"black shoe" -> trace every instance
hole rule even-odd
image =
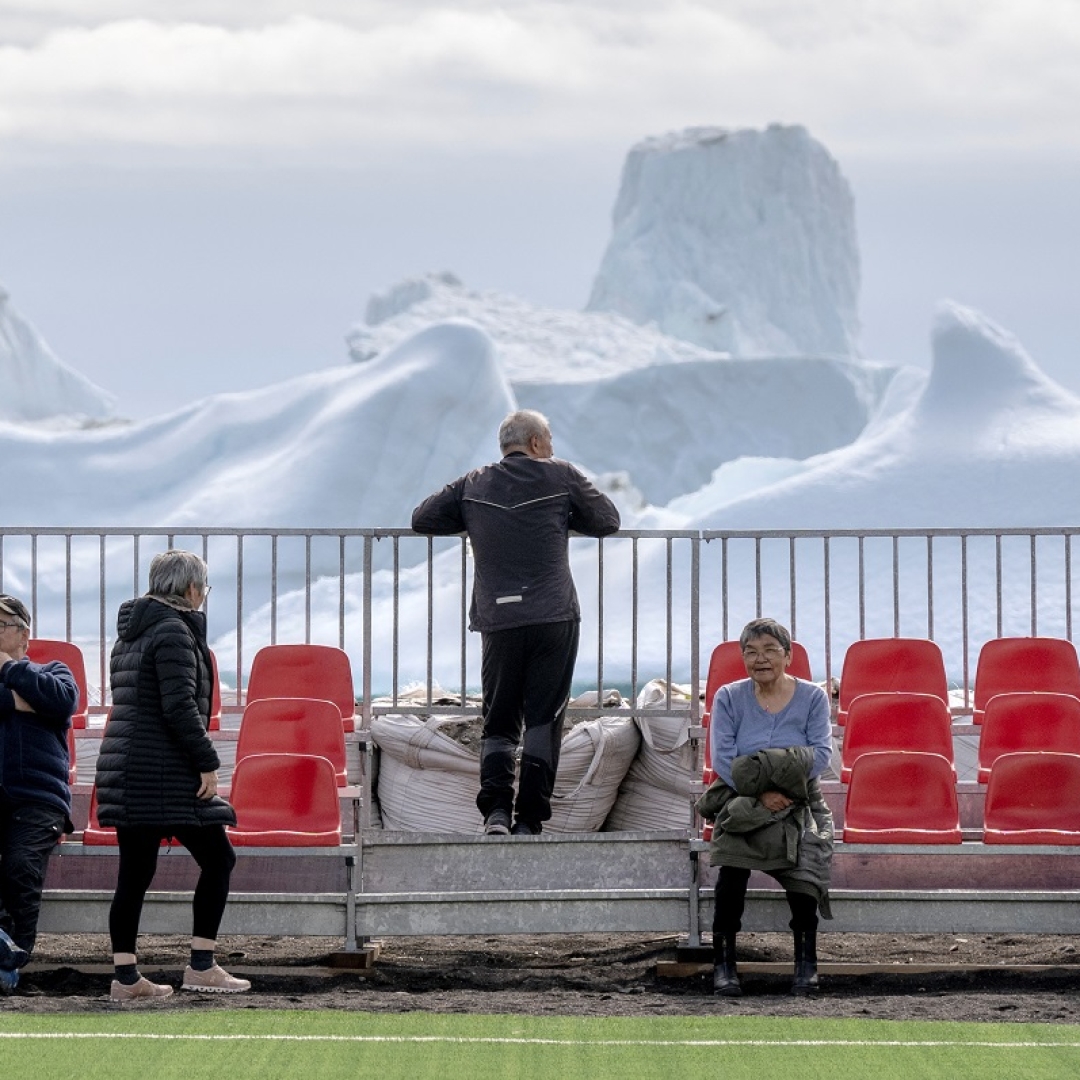
[[[742,996],[742,990],[737,971],[735,955],[735,935],[719,938],[714,950],[713,991],[716,996],[733,997]]]
[[[795,975],[791,990],[791,996],[806,996],[818,993],[820,989],[819,978],[817,968],[816,931],[796,932],[794,937],[795,953]]]
[[[485,819],[485,833],[488,835],[509,835],[511,822],[510,814],[505,809],[495,809],[490,812]]]
[[[519,819],[515,822],[511,831],[511,835],[539,835],[542,830],[542,825],[538,823],[530,823]]]

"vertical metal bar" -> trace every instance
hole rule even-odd
[[[1030,582],[1031,636],[1037,636],[1038,632],[1037,603],[1037,550],[1036,537],[1033,532],[1030,537]]]
[[[400,565],[399,536],[395,535],[393,539],[393,551],[392,562],[393,568],[392,591],[392,619],[391,640],[392,656],[391,660],[392,670],[392,703],[395,708],[398,703],[399,667],[399,631]]]
[[[1072,615],[1071,584],[1071,549],[1072,535],[1067,533],[1063,536],[1064,544],[1065,608],[1065,620],[1066,638],[1072,641]]]
[[[467,660],[466,653],[468,636],[467,621],[467,610],[468,606],[467,593],[467,546],[463,539],[461,544],[460,567],[459,633],[460,647],[460,701],[463,708],[467,703]]]
[[[827,690],[831,695],[831,615],[830,592],[831,588],[830,545],[830,539],[828,535],[823,537],[824,610],[825,677]]]
[[[339,537],[339,557],[338,576],[339,594],[338,598],[339,620],[338,647],[344,651],[346,640],[346,573],[347,569],[346,556],[346,537],[343,532]]]
[[[673,550],[672,538],[668,537],[665,542],[666,546],[666,617],[665,621],[666,643],[665,680],[666,685],[665,708],[670,711],[671,707],[671,685],[673,674],[673,595],[674,583]]]
[[[865,602],[865,537],[861,535],[858,538],[858,607],[859,637],[861,641],[866,638]]]
[[[244,539],[242,533],[236,533],[236,540],[237,555],[236,560],[236,592],[235,596],[236,610],[236,667],[235,674],[238,698],[238,705],[241,701],[240,692],[242,684],[243,656],[243,619]]]
[[[971,708],[971,690],[969,674],[970,652],[968,581],[968,557],[967,534],[961,534],[961,587],[962,657],[962,672],[964,692],[964,707],[966,711]]]
[[[602,708],[604,700],[604,541],[601,537],[597,542],[598,549],[597,566],[598,570],[597,631],[597,695],[598,707]],[[670,666],[670,635],[668,642]]]
[[[690,579],[690,651],[691,722],[695,726],[700,723],[701,716],[700,701],[698,690],[698,683],[700,675],[700,569],[701,541],[700,536],[690,537],[691,556]]]
[[[755,555],[755,610],[757,619],[762,617],[762,604],[763,596],[761,556],[761,538],[756,536],[754,553]]]
[[[426,672],[427,706],[430,711],[432,704],[433,667],[433,539],[428,536],[427,545],[427,649]]]
[[[796,541],[793,535],[789,540],[789,605],[790,633],[794,639],[797,635],[797,577],[796,554]]]
[[[107,601],[106,560],[107,547],[105,533],[99,533],[99,619],[98,636],[99,644],[98,656],[99,678],[99,704],[104,707],[106,703],[106,657],[107,653],[106,632],[106,613],[105,606]]]
[[[38,621],[37,599],[38,591],[38,578],[37,567],[38,537],[36,533],[31,536],[31,619],[33,625],[37,625]]]
[[[722,586],[721,590],[722,600],[722,640],[727,640],[729,636],[729,591],[728,568],[728,538],[724,537],[721,542],[721,564]]]
[[[70,533],[65,535],[65,584],[66,588],[65,605],[65,638],[69,643],[72,639],[72,537]]]
[[[7,591],[4,587],[4,545],[5,537],[3,533],[0,533],[0,591]]]
[[[638,537],[634,536],[631,540],[631,688],[632,701],[636,702],[638,694],[638,644],[639,622],[639,564]]]
[[[996,563],[996,625],[997,629],[996,636],[999,638],[1003,636],[1003,591],[1002,568],[1002,536],[998,533],[995,537]]]
[[[927,627],[927,637],[932,640],[934,635],[933,574],[934,561],[933,542],[933,535],[927,535],[927,602],[928,606]]]
[[[892,538],[892,562],[893,584],[893,614],[894,618],[893,637],[900,637],[900,609],[899,558],[899,537],[894,534]]]
[[[272,645],[277,643],[278,571],[278,536],[276,532],[271,538],[271,580],[270,585],[271,589],[270,602],[270,631],[269,640]]]
[[[140,564],[140,538],[139,534],[133,534],[133,579],[132,596],[139,596]]]
[[[361,725],[366,732],[370,727],[372,712],[372,577],[373,555],[373,536],[369,534],[364,536],[363,565],[363,594],[362,667]],[[369,805],[370,792],[367,792],[365,805]]]
[[[311,644],[311,597],[312,575],[312,560],[311,556],[312,542],[312,537],[310,533],[305,535],[305,633],[304,640],[305,644]]]

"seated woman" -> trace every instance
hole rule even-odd
[[[704,817],[716,820],[710,862],[720,866],[716,887],[713,932],[715,994],[736,997],[742,993],[735,962],[735,938],[741,927],[748,881],[753,868],[769,873],[783,885],[791,912],[795,957],[794,994],[806,994],[818,989],[816,938],[819,905],[823,916],[828,918],[828,886],[833,834],[832,819],[816,778],[828,767],[833,752],[829,700],[821,687],[786,674],[792,658],[790,633],[773,619],[755,619],[741,631],[740,646],[749,678],[719,688],[711,707],[711,763],[720,780],[705,794],[699,807]]]

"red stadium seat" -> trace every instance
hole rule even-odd
[[[211,707],[208,730],[213,731],[220,730],[222,707],[219,676],[217,661],[214,652],[210,650],[212,670],[211,672],[212,686]]]
[[[68,730],[67,740],[69,753],[69,766],[68,781],[69,785],[74,785],[77,781],[77,761],[76,742],[74,734],[74,727],[70,727]]]
[[[335,846],[340,844],[342,832],[337,780],[333,765],[325,758],[307,755],[281,754],[259,754],[245,757],[236,764],[229,798],[237,814],[238,824],[228,829],[230,839],[237,846]]]
[[[117,845],[116,829],[112,827],[101,826],[98,821],[97,812],[96,784],[92,789],[90,798],[88,823],[83,833],[83,844],[95,846]]]
[[[352,675],[348,656],[344,651],[335,647],[309,644],[264,646],[255,654],[247,691],[247,702],[268,698],[303,697],[332,701],[340,710],[345,732],[355,731],[355,700]]]
[[[705,692],[705,704],[706,716],[711,712],[713,698],[717,690],[722,686],[748,677],[738,640],[721,642],[713,651],[710,659]],[[808,655],[804,646],[793,640],[791,648],[792,660],[787,672],[795,677],[810,680],[812,676]]]
[[[864,694],[894,692],[933,694],[948,705],[948,690],[943,657],[939,646],[930,639],[898,638],[856,640],[846,651],[840,681],[837,724],[846,726],[848,709],[854,699]]]
[[[985,643],[980,652],[977,664],[974,688],[974,723],[981,725],[987,704],[992,698],[1000,694],[1027,691],[1036,691],[1068,694],[1080,698],[1080,668],[1075,647],[1069,640],[1043,637],[1014,637],[993,639]]]
[[[72,643],[63,640],[47,639],[30,639],[26,657],[34,663],[43,664],[53,660],[63,662],[71,671],[75,679],[79,693],[78,710],[72,718],[72,726],[79,728],[87,728],[88,719],[89,697],[84,658],[81,649]]]
[[[236,751],[236,762],[253,754],[278,753],[304,754],[325,757],[333,764],[339,785],[346,785],[346,749],[340,711],[333,702],[304,698],[267,698],[250,702],[243,712]]]
[[[1080,755],[1056,753],[1024,752],[1003,754],[996,759],[991,769],[984,810],[984,842],[989,844],[1080,845]]]
[[[920,751],[942,755],[952,764],[954,759],[950,711],[939,697],[929,694],[907,693],[877,693],[858,696],[850,703],[841,751],[841,781],[849,783],[852,765],[863,753],[892,750]]]
[[[1052,752],[1080,754],[1080,700],[1068,694],[1033,692],[998,694],[989,700],[984,711],[978,751],[978,782],[987,784],[994,761],[1003,754],[1019,752]]]
[[[844,843],[907,844],[958,844],[962,841],[955,776],[952,765],[944,756],[930,753],[902,751],[884,751],[861,754],[852,766],[845,810]]]

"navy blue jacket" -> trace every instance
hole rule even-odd
[[[78,709],[79,693],[75,679],[66,665],[57,661],[39,664],[24,659],[5,662],[0,670],[0,785],[6,798],[12,801],[48,804],[70,815],[71,798],[68,780],[70,760],[68,738],[72,715]],[[18,711],[15,707],[13,692],[18,693],[35,712]]]

